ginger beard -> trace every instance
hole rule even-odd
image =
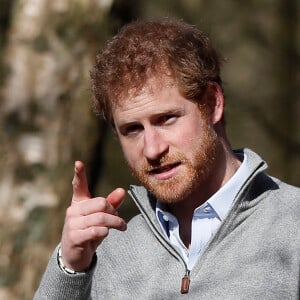
[[[203,128],[204,135],[196,142],[196,147],[191,148],[191,158],[189,158],[183,153],[178,151],[175,153],[167,153],[160,159],[154,162],[148,161],[146,158],[139,166],[135,165],[133,166],[128,163],[130,169],[134,177],[143,185],[158,199],[162,202],[169,203],[174,203],[179,202],[190,196],[200,190],[207,182],[214,169],[214,164],[216,157],[219,141],[216,133],[213,128],[209,125],[207,120],[205,120]],[[158,180],[152,175],[153,169],[162,168],[167,165],[179,165],[180,171],[174,176],[165,180]]]

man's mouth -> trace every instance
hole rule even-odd
[[[162,174],[168,172],[173,169],[174,169],[181,164],[179,163],[181,162],[174,162],[176,163],[171,163],[161,166],[150,169],[149,172],[150,175],[155,175]]]

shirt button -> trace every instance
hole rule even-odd
[[[163,217],[164,221],[168,222],[169,220],[169,219],[167,215],[163,215]]]
[[[204,213],[209,213],[210,211],[210,207],[206,206],[208,207],[206,207],[203,209]]]

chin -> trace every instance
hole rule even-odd
[[[143,185],[161,202],[169,204],[176,203],[180,202],[189,197],[193,194],[194,190],[194,186],[190,180],[174,180],[170,181],[172,182],[168,181],[161,183],[152,184],[148,182]]]

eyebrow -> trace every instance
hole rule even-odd
[[[183,113],[184,109],[182,108],[165,108],[167,109],[162,109],[151,114],[150,119],[153,119],[158,118],[161,116],[167,115],[169,114],[180,115]],[[118,125],[119,128],[132,125],[139,123],[139,121],[137,120],[131,120],[127,121],[126,119],[121,119],[120,121],[120,125]]]
[[[154,117],[158,117],[164,115],[173,114],[177,115],[175,114],[182,114],[182,113],[184,109],[182,108],[170,108],[172,109],[168,109],[162,110],[157,112],[152,115]]]

